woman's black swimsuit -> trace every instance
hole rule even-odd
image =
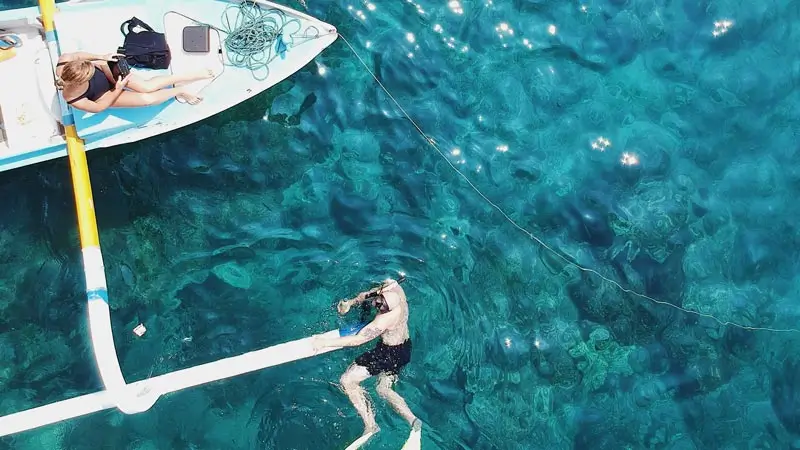
[[[373,376],[382,373],[390,375],[395,375],[399,373],[402,368],[410,362],[412,348],[410,339],[406,339],[402,344],[392,346],[384,344],[382,340],[379,340],[375,348],[364,353],[355,359],[355,364],[367,368],[369,374]]]
[[[105,93],[112,90],[111,84],[102,70],[98,70],[95,66],[93,75],[89,81],[87,90],[81,95],[71,100],[67,101],[68,105],[83,98],[88,98],[89,100],[96,101]],[[58,65],[62,65],[66,63],[64,62],[56,64]]]

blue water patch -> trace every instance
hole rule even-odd
[[[340,39],[298,73],[242,105],[172,134],[88,154],[104,259],[115,344],[126,380],[133,381],[358,323],[337,315],[336,303],[403,271],[409,304],[412,357],[394,387],[423,421],[423,447],[448,449],[797,448],[800,436],[797,331],[775,332],[797,327],[798,259],[800,117],[797,9],[791,3],[606,1],[581,2],[308,2],[308,13],[335,25],[373,73],[442,152],[429,145]],[[86,322],[86,299],[68,164],[62,159],[3,173],[0,182],[4,213],[0,221],[0,361],[0,415],[100,389]],[[0,440],[0,449],[62,448],[344,448],[362,433],[364,425],[336,383],[369,343],[171,395],[135,418],[103,412]],[[373,380],[365,382],[382,431],[371,440],[372,448],[401,448],[410,428],[376,394]],[[148,330],[140,339],[131,332],[141,322]]]

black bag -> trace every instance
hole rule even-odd
[[[126,21],[120,26],[120,30],[125,38],[123,46],[118,49],[118,53],[124,54],[126,59],[131,66],[136,67],[154,69],[168,69],[171,59],[171,53],[164,34],[155,31],[148,25],[136,17],[132,17],[131,19]],[[132,31],[138,26],[145,29],[147,31]]]

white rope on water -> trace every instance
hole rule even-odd
[[[53,403],[0,417],[0,437],[32,429],[108,409],[116,408],[121,399],[134,410],[124,412],[129,414],[143,412],[151,408],[161,396],[188,388],[303,359],[334,351],[340,348],[326,348],[314,350],[311,336],[243,354],[180,370],[128,384],[121,389],[101,391]],[[321,334],[326,338],[339,337],[339,329]]]
[[[666,301],[660,300],[625,287],[616,281],[605,276],[593,269],[582,266],[570,259],[563,253],[554,249],[538,237],[517,223],[499,206],[490,199],[461,171],[456,167],[439,147],[434,139],[425,133],[372,71],[348,40],[340,32],[338,35],[345,43],[364,68],[383,91],[419,133],[461,178],[486,202],[497,211],[515,228],[522,232],[545,249],[565,262],[583,272],[597,276],[602,280],[615,286],[623,292],[648,300],[656,304],[673,308],[688,314],[712,320],[722,326],[729,326],[751,331],[763,331],[781,333],[800,333],[800,330],[792,328],[777,328],[750,326],[720,319],[713,315],[681,307]]]

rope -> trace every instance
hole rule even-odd
[[[525,234],[531,239],[566,263],[583,272],[597,276],[602,280],[615,286],[623,292],[652,302],[656,304],[673,308],[687,314],[712,320],[724,327],[729,326],[750,331],[762,331],[782,333],[800,333],[798,329],[788,328],[784,329],[778,328],[748,326],[720,319],[710,314],[684,308],[666,301],[659,300],[649,296],[624,287],[616,281],[604,276],[595,270],[579,265],[572,257],[554,249],[534,234],[518,224],[499,206],[493,202],[477,187],[473,184],[467,176],[456,167],[439,147],[435,140],[424,132],[371,70],[347,39],[340,33],[339,35],[369,74],[383,91],[392,101],[423,138],[430,144],[456,173],[485,201],[496,210],[514,227]]]
[[[223,11],[221,17],[222,28],[200,21],[178,11],[167,11],[170,13],[179,15],[196,23],[201,24],[226,35],[223,43],[229,63],[223,65],[249,69],[256,80],[263,81],[270,77],[269,64],[277,57],[285,58],[285,51],[322,36],[319,29],[313,25],[308,25],[301,34],[302,22],[295,18],[288,18],[285,12],[278,9],[263,9],[253,0],[245,0],[238,4],[227,6]],[[235,14],[231,20],[230,10],[235,10]],[[288,31],[290,26],[296,26],[295,31]],[[263,76],[256,76],[258,71],[263,71]],[[333,33],[335,29],[327,31]]]
[[[223,11],[221,21],[223,28],[218,30],[225,33],[224,45],[227,51],[230,65],[237,67],[249,69],[258,80],[262,81],[269,77],[269,63],[278,57],[283,57],[283,53],[288,49],[288,44],[294,42],[295,38],[306,39],[300,43],[319,37],[319,30],[313,26],[308,27],[302,35],[294,36],[301,28],[301,22],[294,18],[288,18],[283,11],[275,9],[264,10],[256,3],[252,1],[245,1],[237,5],[230,5]],[[297,31],[290,33],[285,32],[287,26],[297,24]],[[228,14],[231,9],[235,10],[234,20]],[[264,77],[255,76],[258,71],[264,71]]]

